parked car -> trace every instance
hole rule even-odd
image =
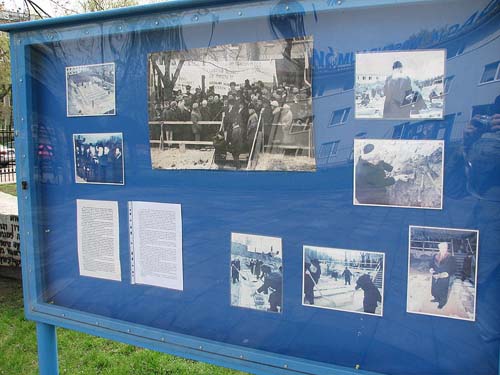
[[[0,144],[0,167],[4,167],[10,164],[11,163],[15,163],[15,152],[14,148],[10,148],[6,146]]]

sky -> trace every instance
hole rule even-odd
[[[49,14],[53,17],[58,16],[62,16],[65,14],[65,10],[61,7],[56,5],[52,0],[35,0],[33,1]],[[4,0],[5,9],[11,11],[17,11],[19,8],[22,12],[26,10],[26,6],[23,0]],[[64,7],[73,10],[73,9],[79,12],[81,8],[78,0],[56,0]],[[34,12],[31,10],[33,14]]]
[[[383,256],[383,253],[373,251],[357,250],[353,250],[333,248],[327,248],[311,246],[305,246],[305,256],[308,257],[308,250],[312,250],[316,251],[319,259],[327,258],[329,257],[338,261],[344,261],[346,256],[348,260],[355,259],[361,259],[361,253],[370,254],[371,257],[375,257],[374,260],[378,256]]]
[[[374,74],[386,76],[392,74],[392,66],[395,61],[400,61],[403,66],[404,72],[414,79],[423,79],[430,78],[444,74],[445,60],[445,54],[444,50],[424,50],[422,51],[402,52],[362,53],[356,55],[356,74]]]
[[[91,143],[95,145],[96,143],[103,142],[103,143],[109,141],[110,136],[111,137],[117,137],[122,138],[122,133],[99,133],[91,134],[93,133],[89,133],[85,134],[81,134],[85,139],[85,143],[87,144]],[[78,135],[80,134],[76,134],[74,135]]]
[[[32,0],[50,15],[53,17],[63,16],[67,14],[72,14],[67,12],[64,8],[75,11],[81,13],[81,9],[80,2],[83,2],[85,0]],[[6,10],[11,11],[15,11],[19,9],[23,12],[27,8],[23,0],[1,0],[4,4]],[[156,0],[138,0],[138,4],[146,4],[156,2]],[[57,6],[58,2],[61,6]],[[32,9],[30,13],[34,13]]]
[[[232,233],[231,241],[242,244],[246,244],[248,247],[248,251],[254,251],[268,253],[272,245],[273,251],[275,256],[281,258],[281,238],[264,236],[257,235],[236,233]],[[279,250],[279,254],[275,253]]]

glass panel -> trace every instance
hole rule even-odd
[[[334,143],[332,142],[324,144],[321,147],[319,155],[319,158],[325,158],[329,156],[332,149]]]
[[[481,79],[481,83],[491,82],[491,81],[495,80],[495,76],[496,76],[499,63],[498,60],[497,62],[486,65]]]
[[[123,322],[307,360],[393,374],[443,374],[498,373],[499,302],[498,295],[500,201],[498,129],[499,97],[495,84],[477,85],[495,79],[500,41],[497,27],[500,15],[489,0],[376,4],[308,0],[299,2],[261,1],[132,15],[125,19],[95,20],[84,25],[69,24],[25,32],[31,90],[28,114],[32,180],[39,198],[34,208],[38,246],[34,255],[40,290],[32,297],[47,309],[62,307]],[[440,308],[433,301],[433,273],[429,268],[443,243],[455,261],[447,279],[448,303]],[[399,78],[406,86],[399,104],[390,103],[383,87],[389,76],[393,86]],[[182,280],[178,281],[177,246],[180,232],[171,230],[182,205]],[[363,52],[367,74],[365,92],[357,91],[356,59]],[[137,219],[137,213],[150,230],[130,237],[130,220]],[[143,254],[151,254],[147,262],[139,263],[135,252],[136,240],[144,241]],[[457,43],[465,45],[464,53],[440,63],[448,50],[456,50]],[[149,279],[175,279],[174,288],[141,281]],[[171,205],[150,207],[146,216],[142,205],[129,202],[151,202]],[[438,60],[422,61],[430,49],[440,56]],[[374,55],[391,57],[379,64],[369,64]],[[383,118],[384,106],[392,106],[393,117]],[[369,297],[372,284],[381,296]],[[420,66],[412,59],[418,51]],[[145,266],[147,275],[136,275]]]
[[[447,94],[448,94],[449,91],[453,81],[454,77],[455,76],[450,76],[445,79],[444,85],[445,85],[444,89],[444,93]]]

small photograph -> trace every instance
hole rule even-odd
[[[78,66],[66,67],[66,84],[67,106],[67,117],[88,116],[115,115],[115,63],[105,63],[101,64]]]
[[[407,312],[428,315],[473,321],[475,320],[477,284],[477,275],[479,232],[475,230],[444,228],[409,226],[409,256],[407,302]]]
[[[73,136],[75,163],[75,179],[76,183],[111,184],[124,185],[124,179],[123,142],[123,137],[122,133],[94,133],[90,134],[74,134]]]
[[[398,140],[354,139],[354,205],[367,205],[415,208],[442,209],[443,183],[444,141],[438,140]]]
[[[356,72],[355,93],[355,119],[443,119],[445,65],[446,57],[445,50],[421,50],[416,51],[379,52],[373,53],[357,53],[355,65]]]
[[[231,234],[231,259],[230,268],[231,290],[231,305],[234,306],[278,313],[283,311],[282,299],[283,279],[282,256],[282,238],[236,233]]]
[[[154,52],[148,55],[148,91],[150,147],[153,169],[198,169],[270,171],[312,171],[316,169],[313,138],[312,86],[310,60],[313,48],[312,36],[262,42],[231,44],[181,51]]]
[[[384,269],[384,253],[369,251],[354,250],[308,246],[304,246],[303,251],[303,305],[322,308],[382,316],[383,311]]]

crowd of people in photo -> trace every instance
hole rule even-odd
[[[182,140],[198,142],[204,140],[212,141],[216,150],[215,155],[215,163],[224,162],[228,152],[232,154],[235,167],[239,168],[239,155],[250,151],[254,142],[260,115],[264,134],[264,141],[266,145],[270,138],[284,140],[294,124],[304,129],[312,123],[311,89],[307,86],[298,87],[292,84],[267,85],[260,81],[252,83],[247,79],[238,86],[236,82],[232,82],[226,95],[216,95],[213,85],[206,90],[197,87],[193,93],[190,86],[186,86],[184,93],[181,89],[174,90],[171,97],[155,105],[150,114],[150,119],[164,123],[173,122],[192,122],[191,126],[180,125],[176,128],[172,125],[175,140]],[[152,124],[150,138],[160,140],[160,127]],[[200,124],[201,120],[215,122],[214,126]]]
[[[76,170],[77,176],[86,182],[101,183],[123,183],[123,166],[122,141],[111,141],[91,143],[85,143],[75,139],[75,148]]]

